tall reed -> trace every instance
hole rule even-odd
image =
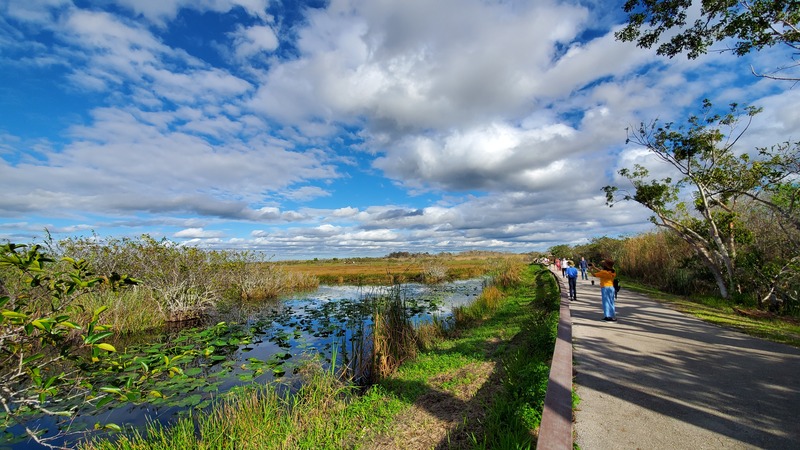
[[[372,338],[372,378],[375,382],[391,374],[405,361],[416,357],[418,346],[415,330],[410,317],[406,303],[398,288],[394,290],[391,295],[376,303],[376,307],[373,315]]]
[[[443,319],[436,315],[434,315],[429,322],[423,322],[415,324],[415,331],[417,338],[417,343],[420,350],[425,351],[429,350],[436,344],[442,341],[448,334],[451,327],[450,322]]]
[[[660,289],[677,294],[688,294],[696,292],[704,292],[714,288],[703,283],[705,277],[705,271],[699,264],[694,253],[685,242],[677,238],[674,234],[663,231],[647,233],[625,239],[621,243],[620,255],[617,264],[617,270],[622,275]]]
[[[496,284],[502,287],[508,287],[519,283],[521,279],[521,275],[524,264],[521,259],[507,257],[505,258],[496,258],[490,261],[490,267],[489,274],[493,284]]]
[[[503,293],[495,286],[487,286],[483,291],[479,297],[471,304],[453,308],[453,316],[456,328],[468,325],[481,320],[494,312],[501,304],[503,297]]]

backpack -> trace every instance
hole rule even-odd
[[[619,292],[621,288],[619,281],[617,278],[614,278],[613,283],[613,285],[615,292]]]

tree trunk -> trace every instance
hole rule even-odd
[[[721,297],[725,299],[729,299],[729,292],[727,284],[725,278],[718,268],[713,265],[708,263],[704,261],[704,263],[711,271],[714,277],[719,289]]]
[[[703,263],[712,273],[717,284],[722,298],[729,299],[729,288],[732,284],[732,265],[730,260],[727,256],[727,252],[722,252],[710,250],[711,246],[709,242],[692,230],[662,215],[659,215],[661,222],[655,225],[666,228],[675,232],[687,243],[692,247]],[[731,285],[726,280],[726,278],[731,280]],[[723,268],[727,272],[723,275]]]
[[[709,254],[708,250],[696,245],[692,245],[705,266],[711,271],[718,286],[720,292],[720,296],[725,299],[729,299],[729,285],[727,282],[726,278],[731,278],[724,275],[719,264],[715,264],[714,257],[716,255]]]

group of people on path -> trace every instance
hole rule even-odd
[[[615,302],[616,298],[616,294],[619,289],[619,285],[616,281],[616,273],[614,269],[614,262],[610,260],[605,260],[601,261],[601,268],[598,268],[581,257],[579,264],[581,280],[588,280],[587,271],[594,277],[599,278],[600,282],[601,297],[604,321],[616,321]],[[574,262],[565,258],[556,258],[555,263],[556,269],[562,271],[562,277],[567,278],[569,289],[569,298],[572,300],[577,300],[577,279],[579,275],[578,268],[575,267]]]

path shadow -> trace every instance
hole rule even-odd
[[[576,384],[610,396],[609,402],[618,401],[630,403],[659,414],[666,420],[680,421],[759,448],[783,449],[800,448],[800,349],[762,340],[700,321],[667,308],[644,295],[629,291],[621,291],[617,303],[618,323],[608,323],[601,320],[599,289],[586,285],[586,297],[579,295],[571,310],[573,321],[581,327],[587,327],[575,345]],[[654,424],[642,423],[637,426],[659,428]]]

